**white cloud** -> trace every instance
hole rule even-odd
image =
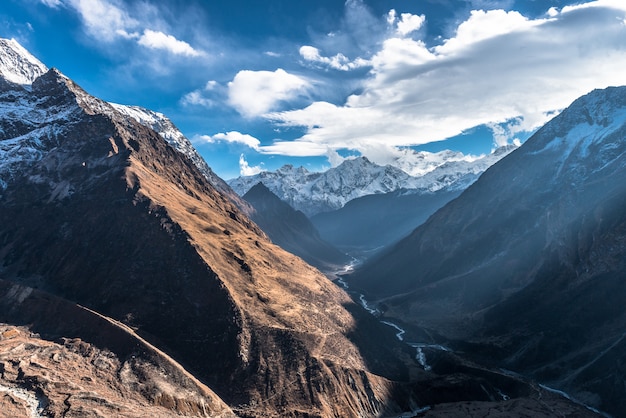
[[[138,40],[138,44],[151,49],[161,49],[177,55],[181,55],[195,57],[203,55],[201,52],[191,47],[187,42],[181,41],[172,36],[159,31],[154,31],[149,29],[145,29],[142,36]]]
[[[479,10],[473,10],[468,20],[460,24],[457,29],[455,38],[447,39],[444,44],[433,49],[439,54],[452,54],[459,51],[463,51],[473,44],[492,38],[500,37],[506,34],[518,31],[524,31],[541,24],[544,20],[530,20],[525,17],[516,11],[492,10],[487,11]]]
[[[228,83],[228,101],[238,112],[247,117],[252,117],[259,116],[275,108],[279,103],[289,101],[306,92],[310,85],[308,81],[298,76],[288,73],[280,68],[273,72],[269,71],[253,71],[247,70],[239,71],[232,81]]]
[[[65,4],[76,10],[80,16],[87,32],[96,39],[108,42],[120,36],[128,35],[128,31],[136,29],[139,25],[139,21],[129,15],[129,13],[124,9],[119,1],[113,0],[66,0]]]
[[[300,54],[306,61],[324,64],[331,68],[342,71],[348,71],[370,65],[368,61],[361,58],[358,58],[353,61],[351,61],[344,55],[340,53],[332,57],[325,57],[321,56],[319,49],[311,46],[302,46],[299,51]]]
[[[260,141],[256,138],[250,135],[241,133],[236,131],[231,131],[226,133],[219,133],[211,136],[207,135],[201,135],[194,137],[193,142],[202,142],[213,143],[220,142],[235,143],[242,144],[258,151],[260,145]]]
[[[99,41],[109,43],[119,39],[134,40],[137,44],[150,49],[163,50],[176,55],[195,57],[205,54],[201,51],[193,48],[190,44],[160,30],[153,30],[151,26],[168,26],[162,21],[154,17],[159,15],[155,8],[149,4],[141,3],[134,4],[134,10],[119,0],[41,0],[41,2],[49,7],[57,8],[63,5],[76,11],[80,17],[87,34]]]
[[[241,154],[239,159],[240,173],[241,176],[250,176],[258,174],[263,171],[264,171],[261,166],[250,166],[248,162],[246,160],[244,156],[244,154]]]
[[[212,97],[223,95],[223,87],[215,80],[208,81],[203,89],[195,90],[186,94],[181,98],[180,103],[185,106],[194,105],[210,108],[217,106],[218,102]]]
[[[396,30],[380,46],[370,59],[372,69],[358,93],[347,98],[344,105],[316,102],[300,109],[268,113],[265,117],[281,125],[305,127],[306,133],[296,141],[278,141],[272,146],[262,146],[263,151],[291,155],[326,155],[328,150],[351,149],[366,153],[384,146],[408,146],[446,139],[480,125],[495,126],[495,138],[499,144],[512,140],[518,132],[536,129],[578,97],[595,88],[626,84],[626,27],[623,23],[626,18],[626,1],[599,0],[575,6],[564,7],[561,11],[553,10],[544,18],[530,19],[517,12],[498,10],[472,12],[469,18],[458,26],[454,36],[438,45],[430,46],[423,41],[400,36]],[[319,51],[312,47],[303,51],[312,59],[318,59]],[[387,22],[396,20],[395,14],[386,15]]]
[[[423,25],[426,19],[424,15],[414,15],[410,13],[402,13],[398,19],[396,10],[392,8],[389,12],[387,16],[387,23],[391,26],[395,25],[396,31],[402,38],[420,29]]]

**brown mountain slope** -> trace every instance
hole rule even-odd
[[[104,102],[90,96],[54,69],[34,82],[31,93],[10,85],[3,87],[6,103],[19,93],[35,107],[58,109],[41,119],[13,124],[9,117],[2,124],[15,127],[12,137],[27,136],[46,128],[47,136],[37,138],[42,158],[16,171],[1,196],[0,226],[0,261],[2,279],[41,289],[65,299],[74,301],[132,326],[141,335],[167,351],[200,377],[240,414],[248,416],[353,416],[378,414],[391,401],[392,380],[408,380],[405,365],[395,357],[393,339],[385,343],[380,325],[353,304],[349,297],[316,270],[269,242],[260,230],[201,175],[195,166],[153,131],[120,114]],[[369,343],[366,350],[358,348],[353,341]],[[369,371],[386,374],[381,378]]]

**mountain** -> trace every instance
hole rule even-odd
[[[0,39],[0,49],[2,53],[0,56],[0,78],[11,83],[19,84],[25,86],[29,86],[35,79],[48,71],[47,67],[25,49],[16,41],[12,39]]]
[[[1,177],[0,206],[0,301],[11,301],[2,311],[0,321],[32,327],[34,331],[55,341],[61,337],[80,338],[123,359],[147,356],[139,345],[117,343],[101,336],[113,332],[111,325],[94,335],[93,316],[111,318],[112,324],[122,323],[151,344],[163,350],[205,384],[240,416],[344,416],[373,415],[405,406],[412,396],[394,396],[395,381],[406,381],[413,362],[403,345],[393,343],[392,332],[353,303],[348,296],[318,271],[268,241],[264,233],[223,194],[211,184],[192,161],[174,148],[159,134],[91,95],[53,68],[25,87],[2,78],[0,86]],[[91,315],[78,315],[64,303],[86,307]],[[30,308],[30,295],[37,295],[38,309]],[[207,407],[208,416],[217,413]],[[176,401],[172,407],[182,412]]]
[[[319,213],[328,212],[342,208],[347,202],[363,196],[395,192],[402,189],[416,189],[426,193],[438,191],[445,188],[449,191],[462,190],[477,179],[479,174],[516,147],[512,145],[500,148],[489,155],[475,159],[469,158],[460,153],[445,151],[436,154],[424,152],[413,153],[411,158],[405,158],[396,163],[415,175],[410,175],[405,171],[392,165],[380,166],[363,157],[345,160],[338,166],[321,173],[309,171],[302,167],[296,168],[287,164],[274,172],[265,171],[253,176],[247,176],[229,180],[228,184],[241,196],[260,181],[282,200],[311,217]]]
[[[491,364],[525,374],[569,393],[587,403],[616,416],[624,416],[626,391],[622,383],[626,376],[626,314],[622,308],[626,290],[626,164],[626,86],[591,92],[578,100],[542,128],[523,145],[487,170],[475,183],[386,253],[367,263],[349,279],[351,288],[359,288],[385,312],[385,316],[398,318],[452,341],[463,351]]]
[[[312,217],[311,221],[323,239],[357,258],[369,257],[374,252],[379,251],[405,237],[414,229],[427,220],[430,215],[460,194],[462,190],[450,190],[444,189],[433,192],[401,189],[393,192],[369,195],[354,199],[341,208],[335,211],[320,213]]]
[[[164,114],[137,106],[132,106],[110,103],[116,110],[124,115],[129,117],[160,134],[170,145],[190,159],[193,163],[214,187],[222,193],[226,195],[243,211],[248,215],[250,212],[250,207],[241,199],[239,195],[232,190],[225,181],[215,174],[191,143],[184,135]]]
[[[317,230],[303,213],[295,210],[280,199],[261,183],[259,183],[248,191],[242,198],[254,207],[255,211],[250,218],[269,236],[272,241],[286,250],[302,258],[310,264],[319,268],[323,271],[332,271],[341,268],[350,261],[349,257],[330,244],[321,239]]]
[[[54,68],[24,85],[0,76],[0,177],[3,181],[0,196],[0,404],[20,416],[81,416],[343,417],[399,415],[406,411],[455,410],[503,408],[512,416],[524,416],[529,407],[539,416],[549,416],[555,407],[571,416],[589,416],[585,409],[517,377],[477,365],[444,350],[429,369],[416,356],[416,348],[394,338],[395,331],[372,316],[314,268],[270,242],[264,233],[225,195],[218,190],[186,155],[173,148],[160,134],[85,91]]]

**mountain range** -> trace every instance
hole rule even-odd
[[[517,146],[509,145],[494,150],[491,154],[475,158],[468,157],[456,152],[444,151],[437,153],[419,152],[414,155],[409,166],[406,158],[398,164],[407,171],[392,165],[380,166],[363,157],[347,159],[338,166],[322,172],[310,172],[303,167],[296,168],[291,165],[286,165],[275,171],[264,171],[256,175],[240,177],[226,181],[241,196],[260,181],[282,200],[311,217],[317,214],[341,209],[351,200],[368,195],[390,193],[404,189],[424,193],[431,193],[442,190],[449,191],[461,191],[475,181],[482,172]]]
[[[594,91],[579,99],[543,127],[519,148],[495,164],[457,198],[451,201],[399,243],[368,262],[347,280],[351,288],[358,289],[383,312],[386,318],[393,318],[420,332],[427,332],[442,344],[448,344],[482,362],[518,372],[564,391],[585,403],[615,416],[624,416],[626,393],[623,383],[626,375],[626,315],[622,309],[626,294],[626,140],[626,86]]]
[[[16,416],[95,416],[344,417],[459,414],[470,411],[483,415],[495,408],[511,416],[550,416],[555,409],[568,416],[594,416],[592,412],[527,380],[467,360],[451,352],[441,352],[427,368],[413,347],[396,338],[394,329],[376,319],[316,269],[271,242],[245,211],[253,209],[205,170],[181,137],[157,114],[144,109],[116,106],[92,96],[58,70],[48,69],[14,41],[0,40],[0,324],[1,406]]]

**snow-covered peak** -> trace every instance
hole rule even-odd
[[[5,79],[10,82],[23,85],[30,85],[37,78],[48,71],[48,68],[24,48],[14,39],[0,39],[0,75]]]
[[[303,168],[295,168],[289,164],[274,171],[265,171],[253,176],[238,177],[227,182],[241,196],[260,181],[275,194],[295,208],[310,216],[323,212],[339,209],[351,200],[368,195],[393,192],[402,188],[414,192],[431,192],[443,189],[454,190],[462,190],[475,181],[481,173],[515,148],[512,146],[505,149],[499,149],[488,155],[479,157],[464,156],[461,152],[443,151],[439,153],[415,152],[405,156],[404,162],[413,161],[413,171],[421,174],[412,175],[394,165],[377,165],[365,157],[347,159],[338,166],[323,172],[310,172]]]

